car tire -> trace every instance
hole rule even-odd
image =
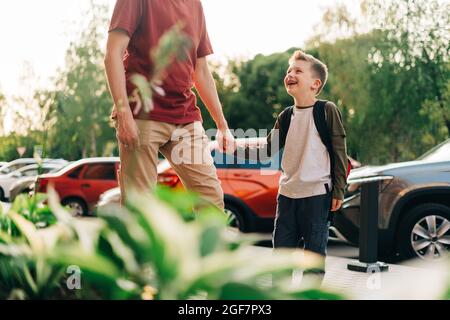
[[[401,222],[399,229],[399,253],[401,259],[418,258],[426,259],[439,258],[442,254],[442,252],[450,250],[450,243],[442,243],[441,241],[449,242],[450,236],[450,207],[441,204],[431,203],[425,203],[417,206],[408,211]]]
[[[0,201],[4,201],[4,192],[2,188],[0,188]]]
[[[78,198],[69,198],[62,201],[62,205],[65,206],[69,207],[71,215],[75,217],[87,216],[88,214],[87,206],[84,201]]]
[[[233,228],[239,229],[239,231],[243,232],[247,232],[248,228],[245,220],[241,210],[236,206],[232,204],[228,203],[225,203],[225,213],[227,214],[228,218],[228,225]]]

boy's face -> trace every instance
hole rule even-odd
[[[311,67],[311,63],[306,61],[300,60],[294,60],[290,65],[287,71],[286,76],[284,80],[285,87],[289,95],[294,96],[309,94],[316,95],[321,83],[320,79],[317,76],[313,71]]]

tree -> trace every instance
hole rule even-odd
[[[231,110],[235,107],[230,104],[230,97],[237,91],[238,85],[238,80],[236,76],[233,72],[233,69],[236,62],[232,60],[230,60],[227,65],[225,65],[218,63],[214,63],[210,62],[209,66],[216,84],[218,95],[223,107],[223,110],[225,117],[228,121],[230,128],[235,128],[233,120],[230,121],[228,116]],[[203,102],[199,96],[197,91],[194,88],[194,91],[197,97],[197,104],[200,109],[202,113],[203,123],[204,128],[207,130],[213,128],[217,128],[212,118]]]
[[[307,43],[307,50],[317,56],[328,64],[330,72],[329,83],[325,89],[324,96],[336,102],[343,112],[348,135],[349,153],[364,162],[381,163],[413,159],[448,136],[449,105],[448,100],[448,85],[449,71],[448,66],[449,40],[450,34],[444,26],[449,24],[448,10],[443,10],[438,6],[439,0],[428,1],[408,0],[382,2],[369,0],[364,2],[363,11],[371,24],[369,31],[362,32],[363,28],[354,25],[354,20],[345,15],[346,10],[341,7],[328,10],[317,35]],[[432,22],[428,17],[435,17]],[[338,34],[331,38],[330,34]]]
[[[382,2],[371,0],[367,0],[363,2],[365,12],[377,30],[383,34],[382,41],[373,48],[370,56],[374,73],[380,81],[394,78],[397,81],[391,83],[390,101],[399,122],[404,123],[401,133],[403,137],[409,137],[403,141],[413,153],[420,152],[450,135],[450,126],[449,105],[446,95],[450,73],[449,65],[450,41],[450,32],[448,28],[450,24],[450,18],[448,14],[450,7],[448,2],[437,0],[405,0],[397,1],[391,0]],[[374,86],[373,91],[380,92],[380,86]]]
[[[87,14],[87,27],[82,31],[78,40],[71,43],[66,53],[66,64],[65,69],[61,70],[57,78],[57,91],[37,92],[36,98],[46,115],[46,126],[48,130],[49,152],[53,155],[63,156],[68,159],[76,159],[82,157],[102,155],[111,151],[106,147],[114,143],[114,133],[109,120],[109,116],[112,106],[112,101],[107,86],[106,78],[103,68],[103,61],[104,55],[99,45],[103,41],[105,32],[104,28],[107,24],[107,7],[91,3],[91,8]]]
[[[25,147],[26,150],[22,157],[33,157],[34,149],[34,145],[41,145],[43,141],[43,136],[42,131],[30,131],[26,136],[15,133],[11,133],[1,138],[0,151],[0,158],[3,161],[11,161],[20,157],[16,147]]]
[[[219,95],[224,105],[224,113],[229,125],[233,129],[253,129],[257,130],[262,129],[271,129],[278,114],[286,107],[292,104],[292,100],[287,94],[285,90],[283,81],[288,65],[288,61],[294,49],[287,52],[268,55],[258,55],[252,59],[247,61],[230,61],[226,69],[226,80],[218,80],[218,87]],[[217,81],[220,73],[215,73],[215,77]]]

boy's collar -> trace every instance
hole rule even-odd
[[[319,100],[316,100],[312,105],[306,106],[301,106],[294,104],[294,107],[297,109],[307,109],[312,108],[316,105]]]
[[[301,110],[314,108],[314,107],[316,104],[315,103],[311,106],[297,106],[296,104],[295,109],[299,109]]]
[[[311,106],[295,106],[297,110],[298,109],[309,109],[314,107],[315,105],[315,104]]]

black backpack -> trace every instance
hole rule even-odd
[[[328,101],[322,100],[318,100],[314,106],[313,113],[314,121],[320,137],[323,143],[326,147],[328,151],[330,157],[331,165],[331,177],[334,178],[334,166],[335,160],[332,143],[331,136],[327,125],[325,111],[325,106]],[[286,109],[280,116],[279,122],[280,128],[280,150],[284,147],[289,129],[293,112],[295,106],[291,106]],[[347,157],[347,178],[349,174],[351,169],[351,164],[349,159]]]

